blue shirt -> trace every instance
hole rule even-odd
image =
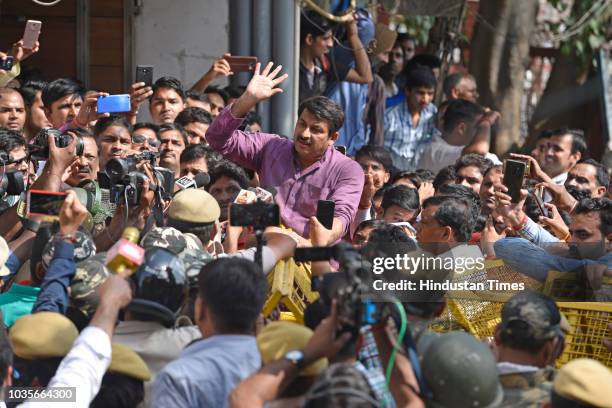
[[[524,274],[542,282],[546,281],[546,278],[549,271],[570,272],[576,272],[585,266],[591,264],[605,264],[612,268],[612,253],[608,253],[597,260],[572,258],[551,254],[544,249],[534,244],[523,238],[504,238],[494,243],[494,249],[497,257],[504,260],[505,264],[514,270]]]
[[[258,370],[261,365],[261,360],[254,336],[240,335],[217,335],[209,338],[196,341],[186,347],[177,360],[169,364],[157,375],[153,388],[153,395],[152,406],[159,407],[207,407],[220,408],[228,406],[228,397],[237,384]]]
[[[345,119],[344,124],[339,131],[339,136],[335,143],[336,146],[341,145],[346,146],[348,156],[354,156],[359,149],[368,143],[364,118],[364,111],[366,107],[368,92],[368,85],[353,83],[342,81],[335,86],[328,97],[338,103],[342,108],[345,114]]]
[[[384,147],[399,156],[405,159],[410,164],[406,167],[415,169],[418,163],[420,156],[427,145],[431,142],[435,128],[435,124],[437,109],[434,105],[430,103],[421,111],[418,125],[415,127],[412,123],[412,116],[408,109],[407,102],[385,110],[385,134]]]

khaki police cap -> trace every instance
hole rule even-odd
[[[35,360],[56,357],[64,357],[70,350],[78,335],[77,329],[73,323],[62,314],[51,312],[39,312],[19,318],[11,328],[9,336],[13,350],[15,355],[24,359]]]
[[[150,370],[141,357],[131,349],[125,345],[113,343],[112,346],[112,357],[108,372],[122,375],[139,380],[146,381],[150,380],[151,376]]]
[[[220,215],[220,207],[216,200],[207,192],[200,189],[190,188],[177,193],[174,197],[169,207],[168,212],[168,217],[176,220],[194,223],[211,223],[216,221]]]
[[[553,387],[555,392],[563,398],[597,407],[612,408],[612,400],[610,392],[610,387],[612,384],[612,371],[599,362],[591,359],[580,358],[572,360],[559,369],[555,378]]]

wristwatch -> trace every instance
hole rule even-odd
[[[301,369],[303,365],[304,359],[304,353],[300,350],[294,350],[287,352],[284,357],[284,358],[288,360],[292,363],[299,369]]]

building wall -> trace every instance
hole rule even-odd
[[[143,0],[140,12],[134,17],[134,42],[135,64],[153,65],[155,79],[165,75],[176,76],[188,88],[208,70],[214,60],[229,50],[228,0]]]

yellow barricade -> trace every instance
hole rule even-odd
[[[286,313],[281,314],[281,320],[293,320],[298,323],[303,324],[304,320],[304,312],[307,305],[317,300],[320,295],[316,292],[311,291],[311,271],[309,263],[303,263],[297,264],[292,257],[288,259],[279,261],[274,268],[268,275],[268,279],[270,290],[268,297],[263,308],[264,317],[268,317],[280,302],[293,314],[293,319]]]
[[[604,302],[567,302],[557,301],[558,307],[568,320],[571,326],[571,330],[566,336],[564,352],[557,361],[557,367],[562,365],[573,359],[583,357],[597,360],[612,369],[612,353],[608,352],[602,343],[604,337],[612,337],[612,333],[607,329],[607,324],[612,322],[612,303]],[[515,293],[479,292],[471,297],[463,296],[448,299],[446,308],[441,317],[431,325],[431,329],[438,332],[453,330],[464,330],[475,336],[483,339],[492,337],[495,329],[501,320],[501,311],[503,303]],[[572,287],[567,282],[574,278],[574,287],[578,278],[576,274],[561,274],[557,272],[550,273],[545,285],[519,274],[517,278],[525,283],[526,288],[538,289],[538,285],[546,293],[548,288],[566,289]],[[502,263],[496,261],[486,264],[488,279],[496,278],[505,281],[517,272],[505,269]],[[560,284],[553,285],[551,282],[562,278],[566,280]]]

